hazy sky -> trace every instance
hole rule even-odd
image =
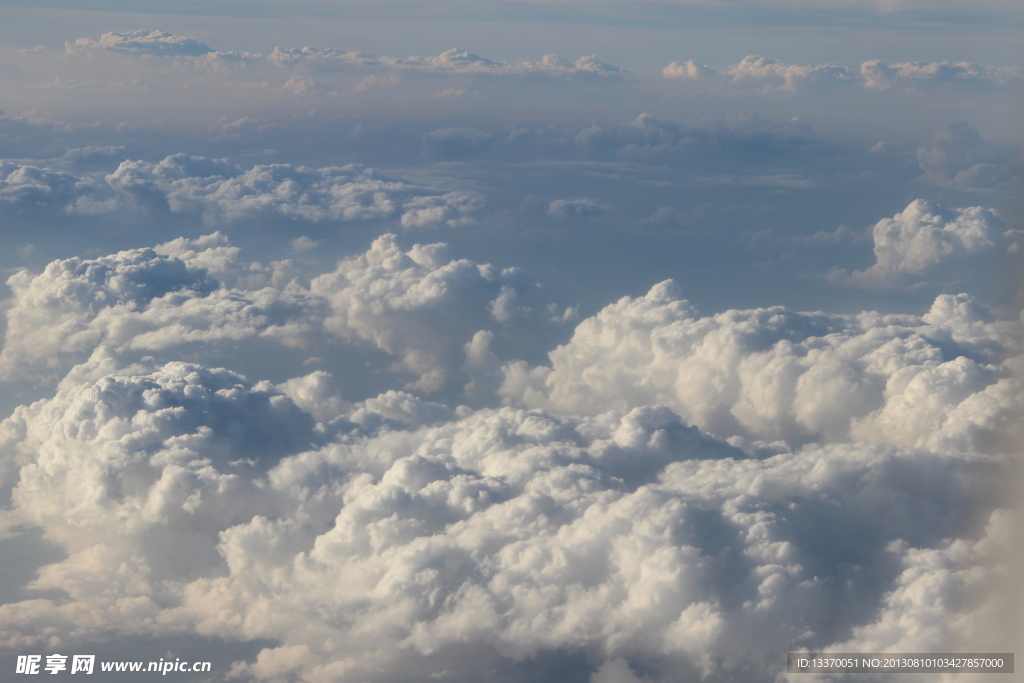
[[[98,659],[211,660],[211,674],[169,673],[177,681],[579,681],[585,683],[782,681],[786,651],[880,652],[1011,651],[1004,590],[1017,513],[1010,503],[1022,394],[1020,332],[1022,10],[1018,2],[307,2],[81,2],[36,2],[4,2],[0,36],[0,334],[0,678],[14,672],[18,655],[96,654]]]

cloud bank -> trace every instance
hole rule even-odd
[[[1015,67],[1006,68],[992,67],[966,62],[913,62],[889,64],[881,60],[865,61],[859,67],[836,64],[801,65],[787,64],[764,56],[750,55],[735,64],[716,69],[693,60],[672,62],[661,71],[665,78],[709,82],[725,88],[757,88],[767,92],[790,92],[828,88],[846,85],[858,85],[871,89],[884,90],[897,86],[909,89],[945,86],[976,88],[1002,88],[1020,78],[1020,71]]]
[[[550,352],[550,367],[502,360],[490,346],[506,324],[553,315],[521,273],[460,260],[443,243],[402,249],[392,234],[303,284],[284,261],[262,269],[239,260],[239,251],[217,234],[98,258],[57,260],[37,275],[15,274],[2,359],[6,373],[41,367],[63,376],[53,396],[19,407],[0,426],[5,529],[36,528],[66,556],[41,568],[28,588],[45,596],[0,605],[0,639],[7,647],[34,648],[139,635],[272,642],[253,659],[233,663],[230,676],[248,681],[386,681],[427,675],[453,681],[477,680],[483,670],[505,680],[559,680],[550,662],[567,662],[580,680],[677,680],[681,672],[710,681],[765,680],[778,672],[778,652],[797,649],[953,649],[964,631],[983,635],[998,601],[986,589],[1006,561],[1005,464],[1023,391],[1011,368],[1019,324],[995,320],[968,295],[941,295],[924,315],[798,313],[779,307],[699,316],[670,281],[614,303],[579,324],[569,342]],[[258,335],[296,345],[322,339],[374,345],[415,375],[409,390],[429,393],[455,375],[506,398],[503,408],[450,407],[393,389],[359,402],[344,398],[345,383],[320,370],[273,385],[221,368],[140,355],[173,345],[212,346]]]
[[[122,31],[67,42],[63,52],[0,50],[0,81],[17,111],[0,121],[4,278],[0,359],[0,648],[12,652],[107,652],[121,645],[189,643],[218,662],[215,679],[281,683],[393,683],[399,681],[631,683],[782,681],[782,651],[1013,650],[1001,621],[1018,514],[1011,509],[1023,405],[1021,322],[991,274],[1020,248],[1016,217],[1009,208],[1022,173],[1020,146],[993,142],[993,122],[937,124],[1007,103],[1020,71],[950,60],[841,64],[824,55],[803,65],[753,55],[724,66],[679,61],[652,75],[588,58],[492,59],[458,48],[432,56],[392,57],[345,49],[279,47],[261,54],[217,51],[213,41],[157,31]],[[240,18],[233,39],[259,45]]]
[[[701,434],[665,407],[647,407],[580,419],[510,408],[442,418],[442,425],[364,433],[355,424],[339,441],[320,447],[312,419],[283,394],[228,372],[175,363],[152,370],[124,369],[64,389],[53,398],[21,409],[3,424],[5,460],[20,465],[8,520],[40,526],[69,556],[43,569],[32,586],[65,592],[64,600],[41,599],[2,606],[5,642],[27,647],[52,639],[191,632],[227,640],[270,639],[280,644],[234,666],[234,675],[255,680],[388,680],[425,672],[465,681],[485,670],[509,670],[550,650],[581,653],[592,672],[632,661],[657,680],[671,680],[682,670],[713,680],[739,680],[772,669],[778,651],[799,644],[818,647],[857,636],[882,647],[947,645],[955,635],[943,622],[977,618],[952,606],[910,614],[913,623],[887,630],[872,606],[902,601],[923,559],[942,552],[965,571],[985,571],[977,554],[956,552],[946,539],[966,533],[963,510],[977,503],[972,493],[995,472],[981,461],[875,444],[820,446],[758,458]],[[868,570],[863,578],[841,574],[839,556]],[[363,420],[391,399],[383,397],[360,408]],[[849,622],[833,620],[837,601],[852,610]]]

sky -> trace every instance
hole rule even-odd
[[[84,0],[75,4],[5,0],[0,35],[0,596],[0,668],[11,676],[21,655],[95,654],[98,661],[211,661],[210,673],[171,672],[168,680],[315,683],[430,681],[633,683],[843,680],[785,673],[786,652],[1012,652],[1017,641],[1017,473],[1024,389],[1021,332],[1023,10],[1017,2],[751,0],[747,2],[428,2]]]

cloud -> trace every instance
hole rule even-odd
[[[667,78],[681,78],[696,79],[714,76],[716,72],[712,68],[698,63],[693,60],[689,60],[684,63],[676,61],[671,63],[663,69],[662,74]]]
[[[558,218],[581,218],[608,210],[608,207],[600,204],[594,200],[589,198],[578,198],[574,199],[560,199],[550,202],[547,212],[550,216]]]
[[[756,87],[766,92],[784,91],[789,92],[806,89],[855,83],[860,80],[858,73],[849,67],[833,64],[803,66],[786,64],[770,58],[752,55],[746,57],[738,63],[718,70],[691,60],[684,62],[673,62],[662,70],[663,76],[667,78],[716,83],[717,87],[728,89]]]
[[[977,130],[963,122],[943,123],[932,137],[928,146],[917,148],[917,160],[925,179],[936,184],[959,187],[1005,187],[1012,184],[1018,184],[1024,172],[1024,155],[1019,148],[1011,145],[1001,145],[985,141]]]
[[[578,325],[571,340],[549,353],[550,366],[531,367],[522,361],[505,364],[501,393],[510,401],[570,415],[593,415],[650,404],[665,404],[689,422],[721,438],[734,437],[791,443],[838,442],[864,438],[905,446],[956,451],[995,447],[1009,425],[1022,388],[1018,380],[992,363],[1013,350],[1014,323],[994,323],[967,297],[940,296],[928,316],[837,315],[798,313],[781,307],[727,311],[702,318],[682,296],[677,284],[667,280],[636,299],[625,297]],[[990,343],[976,343],[980,328]],[[933,391],[934,399],[918,400]]]
[[[506,680],[630,680],[654,683],[686,677],[726,683],[780,674],[779,651],[875,646],[956,649],[962,628],[980,633],[994,603],[985,586],[1010,532],[1003,458],[1019,435],[1024,386],[1010,370],[1020,324],[996,320],[969,295],[940,295],[925,315],[797,313],[780,306],[700,316],[671,281],[613,303],[578,325],[570,341],[552,351],[548,368],[507,360],[508,342],[560,316],[523,272],[464,260],[445,244],[402,245],[391,233],[318,275],[284,260],[267,266],[245,262],[222,234],[103,256],[56,260],[40,273],[15,273],[0,368],[62,376],[54,394],[17,408],[0,426],[0,527],[9,534],[34,529],[64,552],[24,587],[32,598],[0,605],[0,644],[27,649],[146,636],[268,643],[256,657],[234,663],[231,676],[258,681],[480,680],[481,672],[500,671]],[[200,357],[217,346],[257,336],[292,344],[357,343],[390,353],[406,391],[391,389],[361,401],[346,397],[346,377],[319,371],[272,382],[195,362],[167,362],[144,355],[190,343]],[[415,396],[454,384],[482,404],[498,389],[508,402],[498,409],[445,405]],[[186,157],[149,176],[228,177],[230,164]]]
[[[747,117],[729,117],[699,125],[693,125],[644,113],[625,125],[604,124],[596,122],[575,132],[572,139],[573,150],[595,158],[609,157],[621,160],[641,160],[648,161],[685,156],[714,157],[717,163],[743,158],[757,158],[762,164],[765,158],[784,156],[818,146],[808,125],[797,120],[781,124],[765,120],[755,115]]]
[[[798,65],[788,64],[763,56],[751,55],[734,64],[716,69],[692,60],[672,62],[662,70],[662,75],[666,78],[710,84],[719,89],[728,90],[756,87],[765,92],[790,92],[850,85],[861,85],[867,88],[884,90],[898,84],[907,89],[948,85],[973,88],[1000,89],[1020,78],[1020,69],[991,67],[966,62],[913,62],[890,64],[877,60],[863,62],[859,67],[831,63],[812,65]]]
[[[80,54],[84,52],[104,51],[136,55],[179,56],[192,57],[205,55],[213,51],[210,47],[190,37],[178,36],[161,31],[134,30],[121,33],[115,32],[105,33],[97,40],[83,38],[66,42],[66,51],[71,54]]]
[[[904,543],[896,543],[890,551],[900,556],[903,569],[894,587],[886,596],[875,620],[854,629],[853,637],[832,647],[835,652],[939,651],[951,642],[987,643],[987,647],[1009,647],[1004,625],[1013,603],[1005,597],[1013,588],[1005,582],[1015,573],[1011,559],[1013,533],[1009,530],[1020,523],[1019,513],[1001,509],[990,516],[984,537],[977,540],[959,539],[948,541],[934,548],[913,548]],[[952,616],[939,605],[953,602],[970,607]]]
[[[761,85],[765,88],[786,91],[793,91],[806,87],[851,83],[857,80],[856,72],[845,66],[826,64],[810,66],[789,65],[761,56],[748,56],[735,65],[728,67],[725,72],[736,84],[751,83]]]
[[[277,47],[267,58],[278,66],[289,67],[307,65],[319,68],[344,67],[380,67],[429,73],[468,75],[488,74],[495,75],[541,75],[553,77],[596,76],[606,77],[624,75],[624,69],[603,62],[594,55],[585,56],[571,62],[553,54],[546,55],[538,62],[496,62],[459,48],[453,48],[435,56],[398,58],[383,56],[377,57],[360,52],[346,52],[334,49],[321,49],[312,47],[294,48]]]
[[[152,370],[124,369],[80,383],[20,411],[2,424],[0,450],[16,481],[8,521],[35,526],[68,554],[42,569],[31,587],[64,594],[0,606],[0,638],[19,647],[58,646],[69,639],[192,633],[214,639],[272,641],[253,661],[235,663],[234,675],[255,680],[391,680],[436,674],[467,682],[492,667],[507,671],[511,680],[556,680],[512,665],[554,652],[579,653],[597,679],[628,670],[622,659],[642,668],[644,680],[678,680],[680,670],[718,681],[747,680],[778,668],[777,653],[800,645],[820,649],[848,637],[853,627],[870,628],[879,608],[895,603],[908,580],[904,562],[974,540],[963,510],[993,506],[993,468],[979,461],[876,444],[823,446],[758,458],[702,434],[665,408],[652,406],[585,419],[511,408],[431,415],[431,424],[352,432],[326,444],[298,404],[328,406],[335,392],[319,374],[287,382],[287,394],[228,372],[174,362]],[[973,605],[950,602],[956,588],[933,587],[933,618],[968,620]],[[347,416],[399,409],[406,416],[423,410],[413,398],[393,394],[366,402]],[[984,558],[963,557],[958,562],[968,572]],[[954,633],[932,641],[948,647]],[[837,620],[835,602],[849,606]]]
[[[208,224],[221,224],[267,216],[276,216],[314,222],[395,219],[404,227],[415,228],[464,225],[482,205],[481,197],[462,191],[443,193],[401,180],[389,178],[356,165],[315,169],[287,164],[260,165],[244,171],[225,161],[177,154],[156,163],[141,161],[125,161],[106,179],[111,187],[141,204],[199,218]]]
[[[494,135],[485,132],[469,128],[447,128],[433,131],[424,135],[424,143],[425,149],[429,154],[441,156],[448,158],[457,158],[469,156],[487,149],[494,142]]]
[[[180,238],[151,249],[130,250],[95,259],[75,258],[51,262],[39,275],[23,269],[7,280],[14,295],[7,306],[4,346],[0,354],[0,377],[9,379],[27,376],[41,379],[91,355],[99,357],[159,351],[188,344],[225,344],[258,337],[297,347],[343,342],[367,344],[399,358],[394,368],[416,376],[410,385],[422,391],[437,391],[459,374],[466,360],[464,346],[478,331],[491,328],[522,334],[564,320],[565,312],[542,300],[538,285],[516,268],[500,269],[458,258],[446,244],[417,244],[403,252],[392,233],[376,239],[367,252],[339,261],[333,271],[312,276],[308,288],[301,284],[291,261],[245,264],[223,235],[217,233],[193,240]]]
[[[69,201],[82,195],[84,191],[93,189],[87,181],[70,173],[0,160],[0,203],[19,208],[63,208]]]
[[[94,259],[73,258],[51,262],[39,275],[22,269],[6,281],[14,294],[6,313],[7,322],[3,349],[0,353],[0,377],[9,379],[62,367],[68,360],[82,359],[100,348],[108,352],[157,350],[188,343],[236,340],[262,333],[286,337],[285,329],[275,325],[298,315],[303,305],[312,305],[297,286],[243,293],[225,286],[214,275],[224,275],[231,267],[236,250],[220,234],[193,240],[179,239],[153,249],[129,250]]]
[[[59,159],[77,164],[87,163],[102,160],[106,160],[123,152],[125,148],[124,146],[101,146],[91,145],[86,147],[74,148],[69,148]]]
[[[894,287],[936,275],[940,269],[947,280],[956,278],[958,271],[956,264],[964,258],[989,251],[1005,240],[1003,233],[1004,223],[996,212],[982,207],[971,207],[960,209],[948,209],[927,200],[915,200],[902,212],[875,224],[872,230],[876,263],[866,270],[853,272],[844,280],[849,284],[866,287]],[[844,281],[843,273],[837,271],[832,278],[838,282]]]
[[[550,306],[541,305],[536,285],[517,269],[501,269],[457,258],[446,244],[415,245],[406,252],[400,248],[394,235],[387,234],[377,239],[365,254],[340,261],[334,271],[313,278],[309,292],[329,303],[329,311],[323,322],[324,331],[343,339],[369,342],[381,350],[401,357],[401,366],[419,376],[412,386],[422,391],[437,391],[464,362],[464,345],[477,331],[498,323],[505,325],[531,320],[542,322],[558,315]]]
[[[887,64],[881,60],[865,61],[859,69],[864,80],[865,88],[886,89],[894,85],[917,86],[925,86],[947,84],[973,86],[999,86],[1020,78],[1019,69],[989,67],[967,62],[926,62],[920,61],[891,64]]]

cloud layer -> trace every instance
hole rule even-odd
[[[7,653],[118,652],[118,648],[195,646],[191,658],[216,660],[214,679],[274,683],[529,682],[588,683],[780,683],[783,651],[1012,651],[1004,624],[1018,514],[1012,509],[1024,397],[1019,296],[996,273],[1015,272],[1021,232],[1012,206],[1024,168],[1005,116],[1021,71],[963,61],[981,50],[938,35],[924,12],[873,16],[873,26],[918,22],[901,61],[832,62],[834,55],[875,55],[868,34],[797,65],[747,53],[802,33],[810,24],[689,46],[727,63],[665,62],[658,38],[634,52],[636,36],[665,35],[664,9],[640,8],[620,33],[597,5],[585,10],[594,23],[576,33],[554,7],[515,44],[471,32],[487,50],[443,49],[456,35],[411,6],[387,25],[359,14],[332,34],[327,15],[290,25],[298,48],[270,46],[266,16],[202,22],[201,36],[83,27],[61,50],[0,48],[0,78],[8,114],[0,116],[0,266],[7,284],[0,307],[0,649]],[[584,54],[610,48],[640,66],[541,55],[556,48]],[[228,39],[260,52],[218,51]],[[792,44],[786,54],[813,54],[809,44]],[[330,39],[367,40],[338,50]]]
[[[42,641],[133,633],[160,635],[191,632],[228,640],[269,639],[280,643],[234,669],[236,675],[257,680],[387,680],[426,671],[455,680],[471,680],[480,667],[506,667],[553,650],[582,653],[592,671],[624,658],[664,681],[684,670],[714,680],[739,680],[771,671],[778,651],[800,645],[817,648],[855,636],[879,646],[942,648],[956,637],[944,622],[975,618],[953,607],[910,614],[916,623],[894,630],[875,623],[874,604],[899,602],[927,554],[953,552],[945,539],[967,533],[963,511],[978,505],[973,492],[993,474],[983,462],[881,445],[815,447],[759,459],[686,426],[666,407],[647,407],[582,419],[509,408],[441,418],[443,424],[417,428],[415,398],[406,431],[361,432],[353,421],[348,436],[318,449],[319,432],[290,398],[231,373],[175,363],[151,370],[124,369],[66,389],[4,421],[4,457],[20,466],[8,521],[34,524],[69,553],[66,560],[44,567],[33,587],[65,591],[68,598],[3,605],[4,641],[32,648]],[[395,400],[383,397],[342,411],[363,421]],[[966,571],[981,572],[982,559],[968,553],[950,558]],[[865,570],[864,576],[843,574],[838,557]],[[834,620],[835,604],[846,605],[847,620]],[[461,655],[469,647],[479,652],[471,662]]]
[[[308,281],[290,263],[246,264],[223,236],[218,234],[95,258],[58,260],[38,274],[16,273],[2,358],[7,375],[35,368],[63,376],[54,395],[18,408],[0,426],[5,529],[36,528],[66,556],[41,568],[28,588],[48,596],[0,605],[0,640],[8,647],[34,648],[133,635],[272,642],[254,659],[234,663],[231,676],[247,680],[386,681],[426,675],[462,682],[499,670],[507,680],[557,680],[545,672],[545,657],[570,658],[579,680],[677,680],[680,671],[712,681],[767,680],[778,672],[778,652],[800,648],[941,650],[954,648],[964,632],[983,634],[997,604],[987,589],[1005,562],[1010,513],[1004,510],[1005,454],[1024,400],[1010,361],[1019,325],[996,320],[968,295],[941,295],[925,315],[799,313],[780,307],[699,316],[670,281],[635,299],[624,297],[578,325],[571,340],[550,353],[550,367],[504,360],[490,347],[507,326],[556,316],[521,272],[460,260],[442,243],[401,248],[392,234]],[[498,390],[508,404],[500,408],[454,408],[393,389],[360,402],[344,398],[345,383],[320,370],[273,385],[224,369],[142,355],[185,344],[206,348],[256,336],[302,346],[327,342],[369,344],[395,358],[421,395],[460,377],[479,397]]]

